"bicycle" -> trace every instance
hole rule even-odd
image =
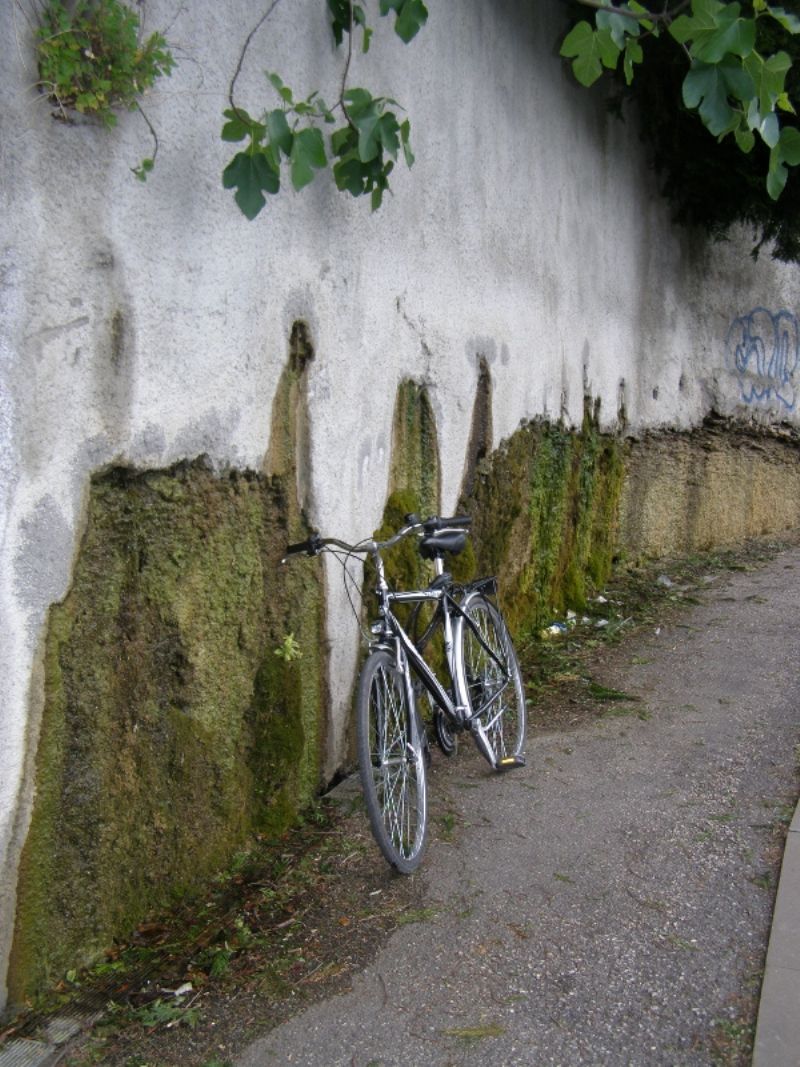
[[[370,627],[370,649],[360,673],[356,699],[358,763],[371,830],[385,859],[402,874],[412,873],[419,866],[427,841],[427,771],[430,761],[427,732],[417,706],[417,692],[426,691],[433,705],[435,735],[445,754],[452,754],[457,734],[469,732],[479,752],[496,772],[524,766],[525,702],[520,672],[512,641],[496,599],[497,583],[493,577],[458,584],[444,568],[444,553],[457,554],[465,549],[469,517],[419,519],[409,514],[405,526],[385,541],[366,540],[354,545],[313,533],[306,541],[288,546],[284,560],[302,552],[312,557],[329,550],[341,558],[347,576],[347,560],[354,556],[371,557],[375,567],[379,618]],[[433,561],[435,576],[425,589],[393,591],[387,583],[382,554],[408,536],[417,535],[420,555]],[[435,604],[434,617],[416,642],[392,610],[394,604]],[[423,657],[424,648],[437,628],[442,627],[449,692]]]

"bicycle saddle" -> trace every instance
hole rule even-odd
[[[419,547],[420,554],[427,559],[434,559],[442,556],[446,552],[457,554],[463,550],[466,544],[466,534],[461,531],[444,531],[426,535],[420,540]]]

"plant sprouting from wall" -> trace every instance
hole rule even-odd
[[[266,78],[281,102],[256,120],[234,101],[234,87],[251,40],[281,0],[274,0],[246,39],[229,91],[230,108],[223,113],[226,119],[221,135],[226,142],[247,142],[246,147],[235,155],[223,172],[223,187],[235,190],[235,201],[247,219],[254,219],[266,204],[266,196],[279,193],[285,166],[292,186],[298,192],[331,162],[337,188],[354,196],[370,195],[373,211],[381,205],[383,195],[389,188],[389,177],[400,152],[408,166],[413,165],[409,120],[398,118],[399,103],[388,97],[376,97],[368,90],[347,85],[353,57],[354,38],[360,31],[362,52],[369,50],[373,30],[368,24],[366,7],[350,0],[327,0],[335,42],[340,46],[347,38],[347,53],[338,99],[329,108],[318,92],[299,100],[278,74],[269,72]],[[422,0],[378,0],[381,17],[394,13],[394,31],[407,44],[427,21],[427,10]]]
[[[117,123],[117,110],[140,110],[153,138],[154,151],[133,171],[142,181],[152,169],[158,149],[158,138],[152,125],[142,110],[140,99],[159,77],[170,74],[175,62],[163,36],[156,31],[142,40],[138,15],[119,0],[46,0],[37,31],[37,56],[40,87],[57,106],[57,114],[66,119],[70,110],[96,116],[109,128]]]
[[[280,644],[273,650],[275,655],[283,660],[287,663],[302,657],[302,649],[293,632],[285,634]]]

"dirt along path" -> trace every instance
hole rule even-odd
[[[332,815],[324,805],[287,837],[241,859],[194,903],[143,924],[105,963],[59,991],[57,1001],[11,1024],[0,1038],[1,1063],[123,1067],[249,1067],[290,1064],[312,1067],[416,1067],[748,1064],[783,844],[798,792],[800,547],[755,546],[612,583],[607,628],[580,627],[563,640],[527,650],[528,682],[533,695],[526,768],[496,778],[467,743],[449,762],[435,750],[430,786],[431,843],[420,872],[409,878],[395,877],[380,857],[350,790],[342,786]]]
[[[490,776],[476,754],[464,748],[445,770],[440,756],[432,773],[431,816],[436,833],[425,861],[417,920],[396,930],[348,991],[321,1001],[252,1043],[234,1059],[236,1067],[285,1064],[355,1067],[406,1065],[748,1064],[785,827],[797,797],[796,746],[799,742],[800,548],[790,548],[758,568],[707,577],[695,604],[662,626],[652,624],[593,664],[595,692],[606,697],[593,721],[529,736],[527,768],[505,776]]]

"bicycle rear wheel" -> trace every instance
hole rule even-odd
[[[360,775],[370,824],[375,839],[387,861],[401,873],[412,873],[419,865],[427,841],[426,783],[426,766],[424,746],[410,688],[402,671],[398,671],[394,656],[383,650],[370,653],[360,676],[357,697],[357,734]]]
[[[470,704],[471,714],[476,715],[484,731],[497,763],[504,759],[522,756],[525,738],[526,714],[524,693],[519,666],[511,638],[502,615],[493,603],[481,594],[475,593],[467,597],[462,607],[466,617],[462,630],[463,660]]]

